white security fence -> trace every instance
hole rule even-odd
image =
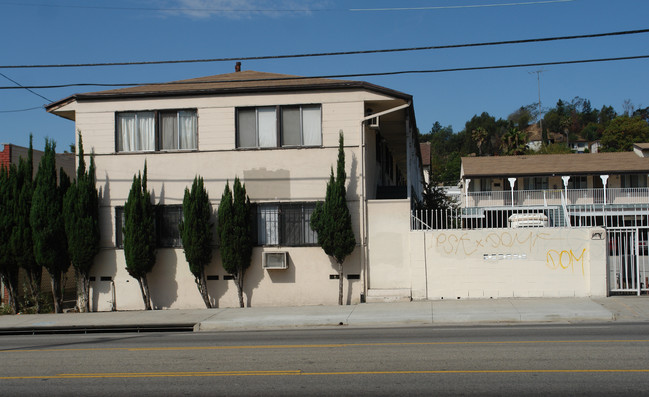
[[[612,293],[640,294],[644,292],[649,292],[649,277],[648,228],[636,228],[612,228],[607,231],[607,251],[609,278],[609,291]]]
[[[532,227],[566,227],[566,218],[563,208],[559,207],[537,208],[500,208],[496,209],[468,208],[441,210],[411,210],[411,230],[445,230],[464,229],[469,230]]]
[[[445,230],[464,229],[469,230],[532,227],[547,227],[551,228],[564,227],[649,227],[649,204],[619,205],[584,204],[582,205],[570,205],[515,207],[473,208],[458,208],[443,210],[434,210],[416,209],[411,211],[410,230]]]

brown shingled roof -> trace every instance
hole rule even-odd
[[[407,94],[369,83],[360,81],[307,77],[252,71],[237,72],[162,83],[145,85],[102,91],[78,94],[47,105],[45,109],[49,111],[63,104],[76,100],[89,100],[137,97],[181,96],[209,95],[279,91],[291,91],[329,89],[364,89],[411,101],[411,96]]]
[[[497,177],[539,176],[560,175],[614,174],[627,173],[649,173],[649,158],[642,158],[632,152],[619,152],[615,153],[563,154],[510,156],[482,157],[462,157],[463,178]]]

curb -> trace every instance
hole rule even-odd
[[[95,326],[91,325],[69,326],[15,327],[0,329],[0,335],[29,335],[52,334],[80,334],[99,333],[154,332],[193,332],[195,324],[172,324],[150,324],[128,325],[101,325]]]

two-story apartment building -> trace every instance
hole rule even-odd
[[[184,257],[177,226],[182,213],[181,205],[184,192],[197,174],[203,177],[215,211],[225,185],[238,175],[256,209],[257,245],[253,252],[252,264],[245,277],[244,295],[249,305],[294,305],[335,303],[337,294],[336,266],[317,245],[317,237],[308,224],[316,202],[324,199],[326,183],[336,161],[339,132],[344,133],[347,174],[347,197],[358,247],[344,265],[345,301],[358,303],[369,290],[367,248],[367,200],[420,197],[423,179],[412,99],[410,95],[365,82],[303,77],[251,71],[238,71],[233,73],[165,83],[74,95],[48,105],[47,112],[75,121],[74,129],[82,133],[86,153],[94,152],[100,196],[101,249],[91,273],[92,302],[94,310],[136,309],[142,306],[138,284],[126,272],[122,244],[123,208],[134,176],[147,164],[149,189],[158,208],[157,230],[158,238],[157,262],[149,278],[153,304],[156,308],[179,308],[202,307],[202,302]],[[222,267],[216,246],[214,258],[207,270],[209,292],[214,303],[221,307],[237,305],[236,288]],[[264,259],[270,253],[280,253],[280,266],[269,268]]]

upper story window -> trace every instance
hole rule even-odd
[[[524,190],[547,190],[549,185],[548,182],[548,177],[523,177],[524,185]]]
[[[197,119],[195,110],[182,110],[178,111],[163,111],[159,113],[160,139],[160,146],[161,150],[189,150],[197,148]]]
[[[621,188],[640,188],[647,187],[647,177],[643,174],[639,175],[635,174],[620,175],[621,183]]]
[[[492,187],[495,181],[491,178],[478,178],[476,179],[472,179],[469,185],[469,192],[488,192],[492,191]]]
[[[294,105],[289,106],[277,106],[246,108],[237,108],[236,113],[236,120],[237,148],[262,148],[285,147],[318,146],[322,145],[322,126],[321,105]]]
[[[588,187],[588,183],[587,176],[583,175],[579,175],[581,176],[571,176],[568,182],[568,189],[587,189]]]
[[[117,152],[130,152],[164,150],[191,150],[197,148],[197,115],[196,110],[168,110],[163,111],[121,112],[116,114]]]

